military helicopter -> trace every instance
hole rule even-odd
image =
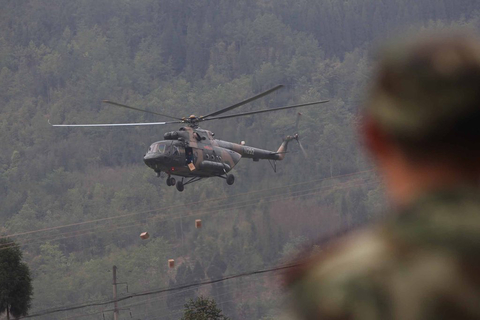
[[[225,119],[256,114],[302,107],[325,103],[329,100],[319,101],[269,109],[220,116],[220,115],[267,95],[283,87],[282,84],[242,101],[217,111],[201,116],[192,115],[188,117],[179,118],[160,113],[137,108],[104,99],[103,103],[173,119],[174,121],[139,123],[95,124],[54,124],[53,127],[107,127],[130,126],[142,126],[176,124],[185,124],[177,131],[172,131],[164,134],[164,140],[152,143],[143,159],[145,164],[156,172],[159,178],[162,171],[168,175],[165,183],[169,186],[175,186],[178,191],[182,192],[185,186],[205,178],[218,177],[225,179],[228,185],[232,185],[235,180],[234,174],[229,173],[242,158],[250,158],[256,161],[264,159],[269,160],[276,172],[276,161],[284,159],[289,141],[296,140],[300,145],[298,133],[285,138],[277,151],[272,151],[246,146],[243,141],[239,144],[216,139],[213,132],[200,128],[199,124],[205,121]],[[173,176],[182,177],[177,182]]]

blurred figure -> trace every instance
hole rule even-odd
[[[384,180],[394,211],[386,221],[352,233],[322,247],[322,252],[287,276],[296,316],[302,319],[480,319],[480,43],[477,38],[458,35],[442,36],[426,37],[390,46],[383,51],[375,78],[364,110],[362,132],[366,146]]]

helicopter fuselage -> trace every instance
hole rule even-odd
[[[221,176],[226,174],[234,168],[241,158],[250,158],[256,161],[261,159],[276,160],[282,160],[289,140],[285,140],[277,152],[257,148],[216,139],[213,138],[214,134],[210,131],[198,128],[183,127],[178,131],[169,132],[164,135],[165,140],[154,142],[150,147],[144,158],[144,163],[158,173],[163,172],[169,175],[174,175],[184,177],[206,177]]]

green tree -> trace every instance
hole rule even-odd
[[[194,300],[191,298],[189,302],[184,305],[185,308],[183,317],[180,319],[185,320],[228,320],[229,318],[223,315],[221,310],[218,308],[214,299],[211,299],[201,296]]]
[[[27,315],[29,309],[31,304],[31,300],[33,293],[29,267],[22,261],[22,253],[16,243],[3,237],[0,241],[0,314],[7,313],[7,319],[10,319],[10,314],[15,318]]]

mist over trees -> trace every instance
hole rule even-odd
[[[34,292],[30,314],[51,308],[112,299],[112,265],[118,266],[118,282],[127,282],[131,293],[207,280],[282,264],[304,245],[311,245],[315,239],[380,218],[385,207],[383,191],[360,148],[356,129],[364,91],[372,71],[372,48],[398,31],[444,30],[455,28],[480,29],[480,4],[474,0],[349,0],[240,0],[236,1],[140,0],[0,0],[0,219],[0,235],[9,235],[21,246],[33,280]],[[48,123],[89,123],[163,121],[159,117],[100,104],[103,98],[175,116],[202,115],[242,100],[278,84],[285,84],[285,88],[238,110],[247,111],[325,99],[332,101],[327,104],[303,109],[298,131],[309,158],[305,159],[294,142],[275,175],[268,162],[241,161],[235,168],[236,183],[228,187],[222,179],[209,179],[187,186],[183,194],[175,191],[143,164],[142,157],[151,143],[163,139],[163,132],[179,129],[174,126],[142,128],[51,128]],[[273,319],[281,310],[282,299],[279,279],[273,275],[245,277],[213,285],[122,301],[119,307],[128,308],[135,319],[180,319],[185,302],[201,295],[213,297],[224,315],[232,319]],[[285,135],[294,133],[297,110],[211,122],[204,125],[222,139],[276,151]],[[82,315],[87,319],[98,319],[106,309],[92,307],[42,316],[37,319],[60,319]],[[201,218],[204,226],[196,230],[193,220]],[[140,240],[139,233],[149,231],[150,240]],[[176,267],[169,270],[166,260],[175,259]],[[119,297],[128,293],[119,285]]]

